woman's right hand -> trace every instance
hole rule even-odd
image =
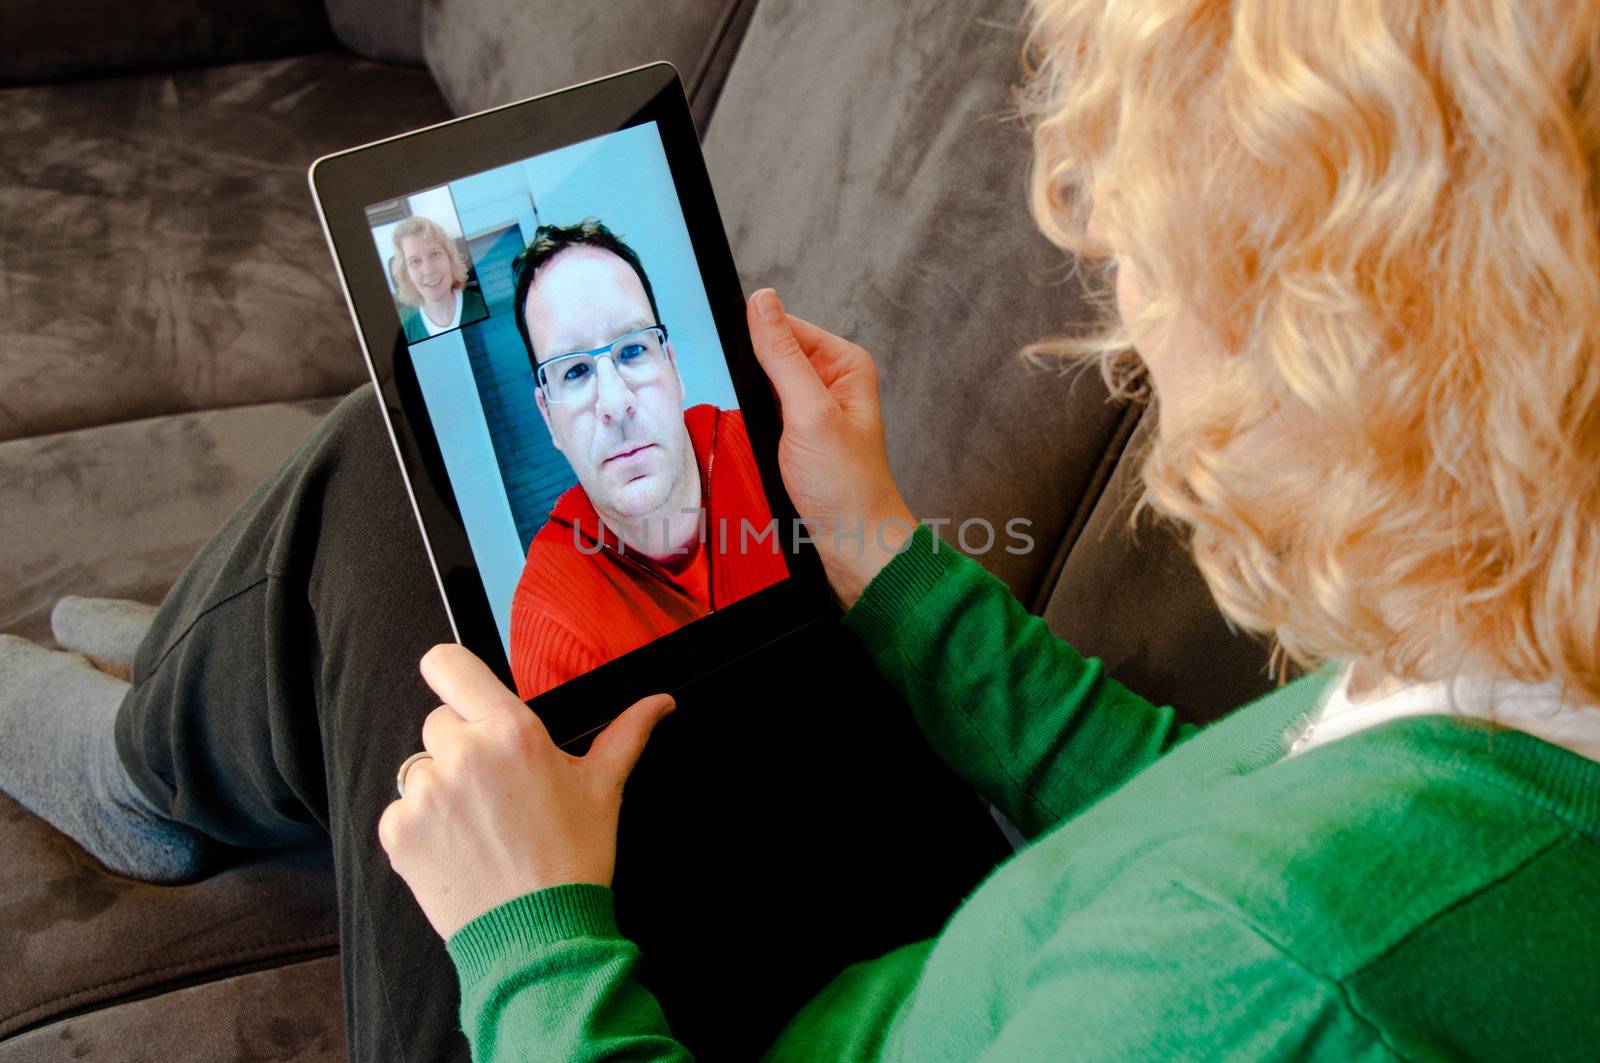
[[[875,365],[865,349],[786,313],[775,291],[762,289],[749,298],[747,313],[755,352],[777,393],[784,424],[778,454],[781,475],[799,516],[807,522],[834,592],[846,610],[853,605],[872,578],[905,543],[916,523],[893,481],[888,464]]]

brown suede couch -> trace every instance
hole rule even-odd
[[[1228,631],[1171,531],[1151,525],[1129,532],[1139,444],[1153,419],[1144,408],[1110,402],[1096,375],[1028,366],[1017,350],[1086,312],[1064,257],[1035,232],[1024,205],[1028,139],[1010,115],[1024,16],[1016,1],[856,3],[852,0],[624,0],[602,5],[556,0],[154,0],[140,7],[81,0],[0,5],[0,141],[0,578],[0,629],[48,641],[49,608],[64,593],[158,599],[209,531],[365,371],[304,182],[305,166],[322,153],[661,57],[676,63],[689,90],[734,252],[747,286],[776,285],[793,311],[859,341],[879,357],[893,466],[914,511],[934,517],[1031,520],[1035,550],[980,559],[1058,631],[1143,694],[1205,720],[1269,687],[1262,645]],[[246,855],[226,871],[186,887],[152,887],[116,877],[11,801],[0,801],[0,1059],[336,1060],[344,1055],[330,861],[324,850]]]

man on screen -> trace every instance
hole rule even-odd
[[[774,535],[761,542],[741,532],[767,533],[771,518],[740,412],[704,404],[684,409],[685,387],[646,272],[636,253],[600,223],[590,219],[572,227],[541,226],[516,265],[515,317],[534,370],[537,404],[555,445],[571,465],[579,483],[562,495],[532,543],[511,607],[510,660],[518,694],[530,698],[787,576]]]

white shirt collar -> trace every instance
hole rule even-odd
[[[1559,681],[1530,684],[1502,678],[1465,677],[1454,680],[1402,685],[1372,697],[1352,699],[1349,690],[1352,666],[1345,665],[1332,685],[1324,693],[1313,721],[1290,745],[1291,756],[1388,721],[1409,716],[1444,714],[1487,720],[1528,734],[1600,761],[1600,706],[1575,704],[1565,699]]]
[[[422,320],[431,337],[460,327],[464,303],[463,290],[458,288],[453,290],[454,302],[453,316],[450,322],[444,325],[436,325],[428,315],[425,306],[419,308]]]

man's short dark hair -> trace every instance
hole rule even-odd
[[[515,282],[514,317],[530,361],[536,372],[538,359],[532,342],[526,318],[526,301],[539,268],[562,251],[579,246],[595,247],[615,255],[628,264],[639,278],[656,322],[660,323],[660,315],[649,279],[636,252],[593,216],[574,225],[566,226],[542,225],[537,228],[533,240],[516,257],[513,264]]]

